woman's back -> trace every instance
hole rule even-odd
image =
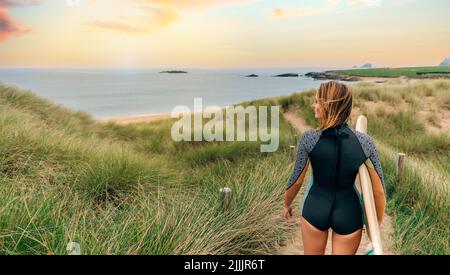
[[[326,83],[322,83],[315,96],[315,101],[312,105],[315,117],[319,119],[320,125],[320,130],[309,130],[304,133],[299,143],[297,157],[293,173],[289,180],[285,196],[285,205],[282,213],[287,220],[292,216],[292,209],[291,205],[301,186],[310,162],[312,169],[312,176],[305,194],[302,206],[302,232],[305,254],[323,254],[327,243],[328,229],[333,228],[333,254],[355,254],[361,239],[364,216],[362,202],[354,184],[361,165],[366,165],[371,180],[377,209],[378,221],[382,220],[386,203],[384,181],[380,162],[375,145],[371,137],[352,128],[346,123],[352,111],[353,102],[351,90],[346,85],[333,81]]]
[[[360,166],[367,160],[372,163],[380,179],[384,183],[382,171],[375,145],[371,137],[355,130],[346,123],[344,123],[335,127],[323,130],[310,130],[304,133],[299,144],[297,161],[295,165],[294,172],[289,182],[288,187],[296,181],[301,172],[305,167],[309,158],[313,171],[314,183],[323,188],[338,189],[352,188],[354,184]]]
[[[363,226],[363,213],[361,201],[356,191],[354,183],[360,167],[363,163],[368,162],[378,176],[380,184],[384,187],[383,174],[377,152],[372,138],[349,127],[347,123],[342,123],[337,126],[323,130],[310,130],[304,133],[299,144],[298,155],[293,174],[289,181],[288,189],[297,182],[299,177],[306,170],[309,158],[313,172],[313,176],[303,201],[302,216],[317,229],[325,231],[331,228],[339,234],[346,235],[356,231]]]

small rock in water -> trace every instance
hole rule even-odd
[[[274,77],[299,77],[299,74],[293,73],[288,73],[284,74],[277,75]]]
[[[169,71],[163,71],[159,73],[177,74],[187,74],[187,72],[185,71],[175,70],[171,70]]]

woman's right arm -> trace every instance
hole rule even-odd
[[[291,177],[290,177],[286,191],[285,198],[285,207],[290,207],[295,197],[298,193],[301,187],[303,181],[306,174],[309,162],[309,157],[307,149],[307,144],[310,133],[312,132],[308,131],[303,134],[298,146],[297,157],[296,162],[294,166],[294,170]]]
[[[306,165],[297,179],[286,191],[285,196],[285,206],[289,207],[292,203],[299,191],[301,187],[309,165],[309,161],[307,161]]]

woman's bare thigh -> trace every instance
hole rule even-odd
[[[306,220],[302,216],[301,221],[301,227],[303,240],[304,250],[304,255],[323,255],[325,252],[328,236],[328,231],[321,231],[313,226]]]
[[[357,251],[361,241],[362,233],[362,229],[360,229],[353,233],[346,235],[340,235],[335,232],[332,233],[332,254],[335,255],[352,255],[356,254]]]

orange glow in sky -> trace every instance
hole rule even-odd
[[[213,67],[352,66],[369,62],[377,66],[435,66],[446,57],[450,57],[450,1],[440,0],[201,0],[0,0],[0,66],[6,67]]]

